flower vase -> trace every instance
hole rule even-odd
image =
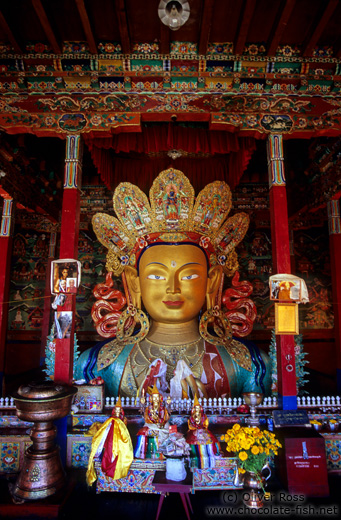
[[[259,508],[263,507],[263,501],[262,499],[264,486],[263,481],[263,477],[254,472],[246,471],[243,478],[243,486],[245,491],[244,494],[243,503],[247,506],[251,508]]]

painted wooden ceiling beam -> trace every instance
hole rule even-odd
[[[22,54],[22,50],[16,39],[13,34],[4,16],[0,10],[0,25],[3,31],[6,35],[15,52],[18,54]]]
[[[277,21],[274,24],[268,41],[267,50],[268,48],[267,55],[270,56],[276,55],[275,54],[288,23],[289,19],[294,8],[297,0],[286,0],[281,11]]]
[[[126,10],[125,1],[123,0],[116,0],[116,9],[117,17],[119,25],[119,30],[120,34],[121,44],[123,54],[129,54],[131,51],[131,45],[129,33],[128,23]]]
[[[91,26],[88,14],[85,5],[84,0],[75,0],[76,4],[80,17],[83,28],[89,47],[90,52],[93,54],[98,54],[98,50]]]
[[[40,193],[37,197],[37,192],[26,178],[26,175],[22,175],[21,173],[17,172],[15,168],[10,165],[6,168],[7,175],[1,179],[1,184],[4,190],[12,197],[15,202],[20,204],[26,208],[29,208],[36,212],[38,203],[41,209],[48,218],[52,218],[56,223],[59,218],[59,209],[60,199],[58,202],[50,201],[46,196]]]
[[[238,55],[242,54],[244,50],[247,38],[250,25],[251,25],[252,19],[256,5],[256,0],[246,0],[245,8],[242,14],[242,18],[239,29],[237,39],[234,46],[234,54]]]
[[[47,38],[52,49],[55,54],[61,54],[61,48],[57,41],[56,37],[53,31],[47,16],[44,8],[40,0],[31,0],[35,11],[39,19],[44,31]]]
[[[212,23],[213,11],[215,0],[204,0],[204,5],[202,17],[201,22],[201,26],[200,30],[198,52],[199,50],[199,55],[206,55],[209,41]]]
[[[302,51],[303,56],[311,56],[314,48],[315,48],[321,35],[326,28],[327,24],[331,17],[339,2],[339,0],[329,0],[329,1],[324,10],[322,16],[319,16],[319,20],[312,33],[309,39],[306,43],[303,48],[303,53]]]

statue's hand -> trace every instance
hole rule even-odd
[[[195,378],[196,383],[198,388],[202,393],[204,398],[207,398],[208,396],[206,388],[204,384],[204,383],[197,378]],[[199,391],[198,394],[199,396]]]
[[[194,377],[193,375],[190,375],[185,378],[181,380],[181,384],[182,388],[186,387],[188,391],[188,386],[190,387],[192,394],[193,398],[196,394],[198,397],[202,394],[205,397],[207,397],[207,393],[206,389],[204,385],[199,379]],[[185,392],[188,393],[186,390],[185,388]]]
[[[207,397],[206,389],[203,383],[197,378],[195,378],[192,371],[185,361],[181,359],[177,363],[173,378],[170,383],[171,393],[171,397],[179,397],[184,394],[188,396],[192,394],[193,398],[196,394],[199,398],[200,395]]]

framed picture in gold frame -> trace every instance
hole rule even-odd
[[[299,326],[298,307],[298,303],[280,302],[275,302],[275,335],[295,335],[299,334]]]

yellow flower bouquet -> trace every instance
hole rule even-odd
[[[226,441],[226,451],[237,453],[240,473],[244,473],[246,471],[255,473],[261,479],[261,472],[271,456],[278,454],[278,449],[282,447],[280,443],[276,438],[275,434],[265,430],[261,430],[257,427],[242,427],[238,424],[234,424],[232,428],[227,431],[225,435],[221,436],[221,441]]]

